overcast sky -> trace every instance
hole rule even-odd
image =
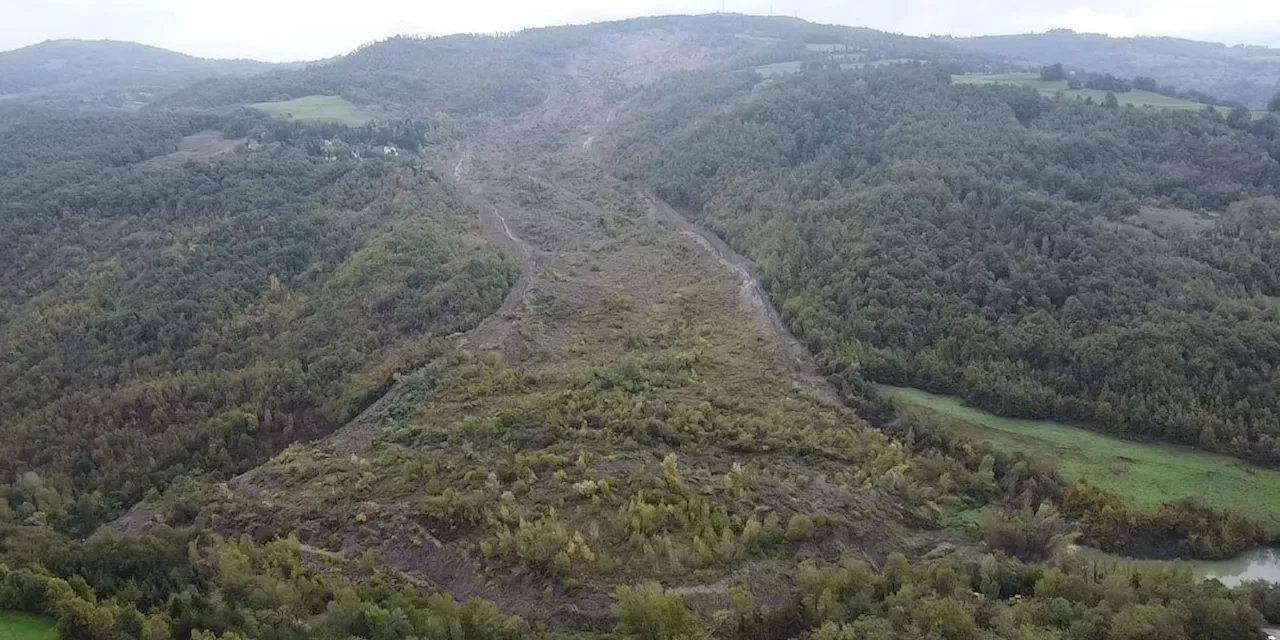
[[[438,35],[461,32],[489,32],[648,15],[719,12],[722,0],[65,0],[0,0],[0,50],[12,49],[49,39],[70,38],[131,40],[207,57],[247,57],[275,61],[316,59],[344,53],[364,43],[399,34]],[[792,15],[815,21],[862,26],[915,35],[1014,33],[1064,28],[1121,35],[1169,35],[1226,42],[1280,46],[1280,0],[772,0],[723,0],[725,9],[743,13]]]

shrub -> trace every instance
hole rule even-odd
[[[809,540],[813,538],[816,529],[813,519],[806,515],[798,514],[791,517],[787,524],[786,533],[786,537],[789,541],[796,542],[800,542]]]
[[[695,614],[687,608],[682,597],[667,593],[658,583],[650,583],[636,587],[622,587],[618,589],[615,610],[616,625],[615,632],[625,637],[643,640],[702,640],[710,637]]]

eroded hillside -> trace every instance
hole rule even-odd
[[[18,454],[41,469],[9,468],[0,517],[0,606],[53,616],[68,638],[518,638],[593,633],[624,638],[1007,638],[1254,637],[1279,598],[1266,586],[1229,590],[1164,567],[1094,560],[1072,543],[1108,541],[1124,552],[1211,555],[1275,539],[1275,531],[1247,517],[1191,502],[1140,510],[1086,484],[1068,485],[1042,462],[957,435],[945,418],[884,403],[871,384],[886,367],[839,330],[946,331],[909,296],[897,300],[913,320],[860,316],[845,289],[869,274],[810,279],[829,328],[793,301],[806,259],[836,269],[863,263],[811,257],[826,247],[876,250],[805,202],[868,170],[925,200],[947,183],[918,158],[876,170],[886,157],[918,148],[879,140],[931,140],[947,159],[967,160],[960,141],[981,122],[989,158],[1044,112],[1085,127],[1130,118],[1050,105],[1037,94],[946,87],[952,68],[977,59],[938,42],[790,21],[714,15],[539,30],[498,38],[392,39],[320,68],[201,85],[171,97],[167,104],[215,110],[198,121],[150,130],[148,146],[31,147],[32,161],[5,166],[21,178],[9,219],[39,241],[47,230],[95,239],[102,256],[49,259],[43,280],[25,278],[28,260],[10,265],[17,282],[2,316],[18,353],[72,383],[135,401],[202,366],[237,380],[250,399],[227,407],[199,394],[176,403],[211,413],[200,421],[128,408],[100,415],[112,438],[74,429],[74,402],[60,431],[24,414],[17,443],[62,437],[50,450],[86,450],[89,461]],[[127,309],[158,305],[140,357],[88,347],[135,344],[99,331],[69,367],[53,347],[81,323],[101,322],[102,291],[130,293]],[[332,96],[382,120],[364,127],[268,119],[234,105]],[[1236,192],[1266,196],[1266,145],[1237,133],[1203,144],[1242,178]],[[263,368],[295,373],[291,408],[310,408],[323,422],[250,404],[282,397],[253,373]],[[130,435],[140,414],[175,434],[203,434],[210,447]],[[178,159],[189,137],[242,141],[234,152]],[[105,383],[112,355],[150,378],[119,388]],[[132,447],[104,478],[98,452],[113,438]],[[894,219],[920,233],[927,209],[905,198]],[[92,193],[60,189],[40,166],[86,181]],[[1067,137],[1062,150],[1091,156],[1108,141]],[[990,186],[1020,173],[989,175],[973,160],[964,179]],[[116,515],[132,502],[129,512],[82,541],[74,530]],[[1226,125],[1184,121],[1188,135],[1218,136]],[[856,201],[830,199],[834,219],[861,211]],[[186,261],[207,246],[221,258],[195,270]],[[979,197],[965,203],[996,219],[1007,214]],[[905,231],[878,239],[888,249],[912,246]],[[53,397],[44,377],[30,375],[24,388]],[[1081,209],[1048,192],[1045,210]],[[117,273],[113,290],[81,273]],[[158,218],[173,235],[137,232]],[[1109,218],[1136,234],[1164,232]],[[964,118],[944,119],[947,105],[964,109]],[[50,318],[62,333],[40,340]],[[145,455],[172,450],[172,465]]]

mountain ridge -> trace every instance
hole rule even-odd
[[[276,64],[244,59],[208,59],[134,42],[111,40],[49,40],[33,45],[0,53],[0,94],[19,94],[33,91],[58,93],[78,90],[126,90],[167,89],[191,76],[246,76],[281,67]]]
[[[1254,45],[1236,45],[1165,36],[1112,37],[1102,34],[1077,32],[1069,30],[1051,30],[1041,33],[978,36],[961,38],[937,36],[932,39],[959,47],[1037,65],[1059,63],[1091,71],[1126,77],[1144,76],[1153,77],[1161,84],[1171,84],[1180,89],[1200,91],[1224,100],[1239,102],[1252,107],[1262,107],[1280,88],[1280,49]]]

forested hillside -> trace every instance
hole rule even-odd
[[[622,55],[634,57],[631,67],[616,77],[601,80],[610,83],[611,98],[624,98],[636,80],[644,84],[657,78],[644,76],[660,63],[662,40],[677,39],[686,45],[681,64],[691,69],[709,66],[742,67],[780,63],[828,63],[835,48],[842,50],[840,56],[864,65],[909,60],[952,63],[961,69],[978,68],[991,57],[935,41],[852,27],[818,25],[795,19],[723,14],[659,17],[587,25],[530,30],[494,36],[396,37],[360,49],[337,60],[300,71],[276,71],[251,78],[209,80],[167,97],[166,106],[204,107],[291,99],[313,94],[339,95],[358,104],[377,104],[412,113],[429,114],[442,111],[461,116],[518,114],[542,103],[551,89],[548,79],[559,73],[574,73],[575,54],[588,49],[604,60]]]
[[[687,208],[746,252],[761,268],[789,318],[837,375],[949,391],[1005,415],[1067,419],[1123,435],[1191,444],[1275,464],[1279,461],[1278,387],[1271,370],[1280,358],[1280,330],[1277,324],[1280,152],[1274,118],[1235,125],[1199,114],[1110,109],[1045,99],[1030,89],[954,86],[934,71],[905,69],[803,76],[743,94],[727,112],[689,118],[688,106],[713,85],[693,78],[636,104],[636,119],[618,153],[625,174],[648,181],[658,193]],[[1153,206],[1175,211],[1174,225],[1149,224]]]
[[[137,93],[158,93],[170,91],[198,79],[216,76],[247,76],[265,71],[277,65],[250,60],[216,60],[199,58],[163,49],[128,42],[73,40],[57,40],[0,53],[0,94],[18,94],[31,91],[87,94],[92,92]]]
[[[1258,46],[1227,46],[1222,44],[1164,37],[1113,38],[1100,34],[1078,33],[1067,30],[1055,30],[1040,34],[984,36],[967,38],[937,38],[941,42],[1007,59],[1022,60],[1035,65],[1062,63],[1081,69],[1131,78],[1141,76],[1153,78],[1161,85],[1172,85],[1183,91],[1196,90],[1223,100],[1237,102],[1253,108],[1263,108],[1280,89],[1280,50]]]
[[[55,40],[0,53],[0,130],[17,123],[29,123],[85,114],[135,111],[179,89],[208,78],[251,76],[275,68],[292,67],[249,60],[224,60],[206,59],[130,42],[71,40]]]
[[[394,372],[411,366],[432,349],[427,338],[470,328],[497,306],[515,275],[494,252],[478,247],[465,226],[468,213],[434,178],[395,158],[309,155],[305,128],[269,128],[247,115],[234,120],[197,115],[78,119],[14,129],[3,135],[0,175],[0,350],[7,354],[0,375],[0,488],[0,520],[47,524],[66,532],[85,532],[183,473],[235,474],[258,464],[288,442],[326,434],[380,394]],[[265,140],[256,150],[185,164],[156,163],[185,136],[216,127]]]

